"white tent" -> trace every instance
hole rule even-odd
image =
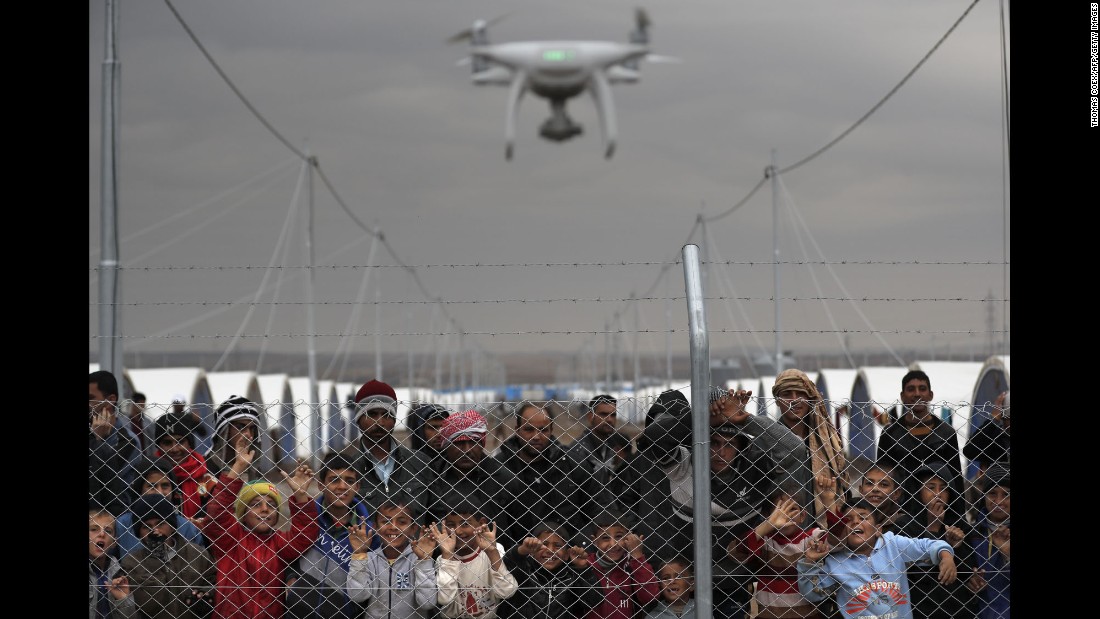
[[[998,395],[1010,389],[1010,357],[1006,355],[996,355],[990,357],[983,363],[976,380],[971,398],[972,405],[970,417],[967,424],[968,436],[972,434],[984,423],[990,419],[990,408]],[[971,477],[978,471],[975,465],[967,474]]]
[[[837,414],[837,409],[846,404],[850,404],[851,390],[858,372],[854,369],[821,369],[815,383],[818,389],[826,403],[833,422],[841,436],[844,446],[848,445],[850,430],[849,416]]]
[[[258,403],[262,403],[262,394],[256,373],[252,371],[231,371],[227,372],[210,372],[206,375],[215,407],[222,402],[235,395],[241,396]]]
[[[335,381],[322,379],[318,381],[318,390],[320,399],[318,411],[321,423],[321,444],[323,450],[337,450],[345,445],[346,430],[341,412],[343,402],[339,396]]]
[[[295,452],[295,437],[294,433],[296,424],[293,406],[293,396],[290,388],[288,375],[283,373],[258,375],[257,379],[260,389],[260,401],[265,406],[268,428],[277,449],[274,455],[280,465],[288,467],[293,463]]]
[[[863,457],[873,462],[876,458],[878,437],[882,427],[878,419],[880,413],[897,405],[900,400],[901,379],[908,370],[906,367],[892,367],[866,366],[858,369],[851,391],[849,415],[849,441],[847,447],[849,458]]]
[[[321,456],[317,452],[321,446],[319,423],[313,423],[317,417],[315,404],[311,404],[310,381],[309,377],[290,377],[288,381],[291,392],[291,402],[294,413],[294,423],[295,453],[298,458],[312,458]],[[314,432],[318,433],[315,439]]]
[[[130,374],[135,390],[145,393],[147,400],[145,415],[150,422],[154,422],[161,415],[170,410],[176,395],[182,395],[191,411],[197,413],[206,431],[206,437],[196,436],[197,442],[196,449],[201,453],[206,453],[210,447],[214,424],[214,407],[216,406],[204,369],[196,367],[179,367],[175,368],[131,369]]]

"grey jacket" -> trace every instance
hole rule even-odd
[[[133,594],[129,595],[121,600],[117,600],[106,591],[100,591],[97,585],[97,575],[89,562],[89,619],[96,619],[96,606],[101,596],[107,596],[111,604],[110,619],[131,619],[137,617],[137,609]],[[108,580],[117,577],[121,569],[119,561],[113,557],[108,556],[109,561],[106,572]]]
[[[351,559],[347,580],[347,592],[352,601],[366,603],[366,617],[370,619],[423,619],[429,617],[432,610],[436,608],[437,589],[435,564],[431,558],[419,560],[413,552],[411,546],[407,547],[391,566],[380,548],[370,551],[366,559]]]

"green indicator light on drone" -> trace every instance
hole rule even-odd
[[[547,61],[555,62],[567,60],[573,58],[574,52],[566,50],[545,50],[542,55],[543,59]]]

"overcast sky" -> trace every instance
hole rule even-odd
[[[640,83],[612,86],[619,127],[618,150],[606,161],[595,107],[587,95],[571,100],[567,110],[585,129],[581,137],[555,144],[537,136],[549,104],[528,94],[521,103],[514,160],[504,160],[505,87],[474,87],[468,68],[455,65],[468,49],[443,41],[477,19],[509,14],[489,30],[490,41],[569,39],[626,41],[637,2],[621,0],[538,2],[526,0],[172,0],[184,21],[245,98],[293,148],[314,154],[350,216],[318,175],[313,180],[316,351],[370,353],[378,331],[383,351],[453,349],[461,328],[465,346],[486,351],[557,351],[602,356],[609,331],[621,332],[618,346],[655,359],[689,350],[681,249],[690,240],[708,256],[706,291],[712,355],[771,353],[775,344],[773,216],[778,203],[780,262],[779,293],[781,347],[797,352],[853,350],[970,352],[983,361],[991,334],[1000,346],[1004,317],[1006,288],[1009,223],[1003,120],[1001,4],[981,0],[919,70],[871,116],[829,150],[781,176],[778,195],[767,182],[738,209],[720,218],[760,184],[773,152],[782,170],[839,137],[901,81],[971,5],[970,0],[753,0],[650,0],[651,48],[682,63],[644,64]],[[118,1],[121,80],[118,209],[123,310],[121,332],[125,351],[308,350],[306,196],[300,159],[238,99],[165,3]],[[89,325],[91,358],[98,355],[104,0],[91,0],[89,15]],[[428,298],[405,269],[364,267],[397,263],[363,226],[380,228],[399,260],[414,267]]]

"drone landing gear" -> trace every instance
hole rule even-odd
[[[564,141],[583,133],[583,129],[582,125],[573,122],[566,113],[564,102],[558,101],[552,101],[551,106],[552,116],[541,124],[540,129],[540,135],[545,138],[554,141]]]

